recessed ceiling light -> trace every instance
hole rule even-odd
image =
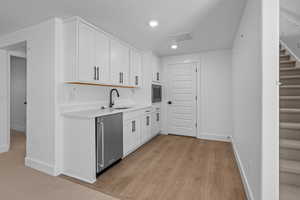
[[[150,20],[152,21],[149,21],[149,26],[153,28],[157,27],[159,25],[158,21],[154,20]]]
[[[172,44],[171,46],[171,50],[172,49],[176,50],[178,47],[178,45],[176,44]]]

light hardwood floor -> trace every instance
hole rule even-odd
[[[155,138],[150,142],[145,145],[100,176],[95,184],[88,184],[69,177],[63,176],[62,177],[71,181],[124,200],[222,200],[246,200],[245,194],[233,152],[231,143],[209,141],[186,137],[176,136],[164,136],[162,135]]]
[[[16,131],[12,131],[11,136],[11,143],[10,150],[4,153],[0,153],[0,199],[3,200],[70,200],[117,200],[117,199],[94,190],[88,188],[57,177],[50,176],[30,168],[24,166],[24,161],[26,141],[25,134]]]

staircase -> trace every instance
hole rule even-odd
[[[280,48],[280,81],[282,84],[280,87],[280,200],[300,200],[300,68],[295,60],[289,54],[285,49]]]

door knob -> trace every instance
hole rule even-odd
[[[172,102],[173,101],[168,101],[168,105],[169,103],[171,106]]]

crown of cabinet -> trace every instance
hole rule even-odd
[[[63,29],[64,53],[64,82],[87,82],[102,86],[107,85],[116,85],[130,87],[141,87],[142,79],[142,53],[138,50],[121,41],[106,33],[100,29],[78,17],[74,17],[64,21]]]

